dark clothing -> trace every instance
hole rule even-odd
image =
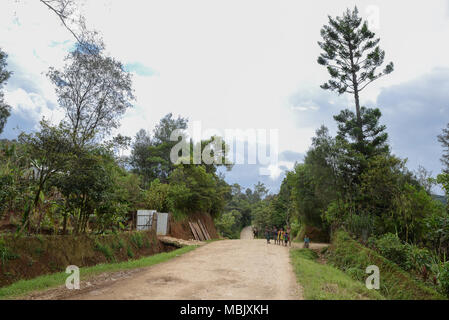
[[[265,236],[268,244],[269,242],[270,244],[270,232],[267,228],[265,231]]]

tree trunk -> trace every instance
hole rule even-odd
[[[67,227],[67,213],[63,214],[63,227],[62,234],[65,235],[66,235]]]
[[[360,108],[360,101],[359,96],[358,81],[356,71],[355,69],[354,58],[352,49],[350,49],[350,61],[351,63],[352,81],[354,89],[354,95],[356,110],[357,124],[359,128],[360,132],[357,136],[358,143],[362,143],[363,141],[363,132],[361,115]],[[349,47],[351,48],[351,43],[349,43]]]

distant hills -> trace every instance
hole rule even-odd
[[[432,198],[435,200],[437,200],[441,202],[445,205],[447,204],[447,198],[445,196],[437,195],[432,195]]]

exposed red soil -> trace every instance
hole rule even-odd
[[[141,232],[141,240],[138,244],[133,233],[122,233],[118,235],[96,236],[87,235],[75,236],[37,236],[14,238],[13,236],[3,237],[3,251],[7,253],[0,261],[0,287],[7,285],[22,279],[29,279],[46,274],[63,271],[70,265],[75,265],[79,267],[89,266],[114,261],[125,261],[131,258],[135,259],[141,257],[171,250],[175,247],[168,246],[159,241],[153,231]],[[133,252],[131,257],[128,253]]]
[[[194,213],[196,214],[189,215],[188,219],[180,221],[176,221],[171,215],[170,220],[170,228],[169,235],[175,238],[187,240],[195,239],[190,229],[189,222],[197,222],[199,219],[203,223],[212,239],[218,239],[219,237],[216,229],[214,223],[213,218],[209,214],[203,213]]]

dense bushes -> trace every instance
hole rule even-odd
[[[240,236],[241,226],[239,222],[241,218],[240,212],[236,210],[232,210],[232,211],[222,214],[219,218],[215,220],[215,225],[220,232],[222,236],[227,238],[234,239],[238,239]]]
[[[449,262],[447,262],[442,266],[441,270],[442,269],[439,275],[439,280],[443,291],[448,297],[449,295]]]
[[[443,299],[443,297],[432,288],[430,284],[427,285],[417,280],[409,273],[408,273],[393,262],[387,259],[380,254],[364,246],[352,239],[347,232],[339,231],[333,237],[332,245],[327,252],[328,263],[344,271],[355,279],[364,282],[368,275],[364,272],[369,265],[375,265],[379,267],[380,273],[380,292],[388,299],[410,299],[414,300]],[[404,249],[394,240],[394,245],[385,244],[384,251],[390,253],[399,251],[403,253]]]
[[[197,212],[210,213],[213,217],[219,215],[223,210],[225,203],[224,197],[229,191],[228,185],[219,177],[212,173],[207,173],[206,168],[200,165],[196,166],[192,165],[178,165],[168,178],[170,183],[161,183],[158,178],[151,182],[149,189],[145,194],[146,204],[149,208],[163,212],[171,212],[176,215],[185,214],[191,214]]]
[[[374,243],[379,253],[387,259],[397,264],[405,270],[409,270],[412,269],[412,266],[410,254],[410,247],[402,243],[402,241],[395,234],[388,233],[376,239],[371,239]]]

